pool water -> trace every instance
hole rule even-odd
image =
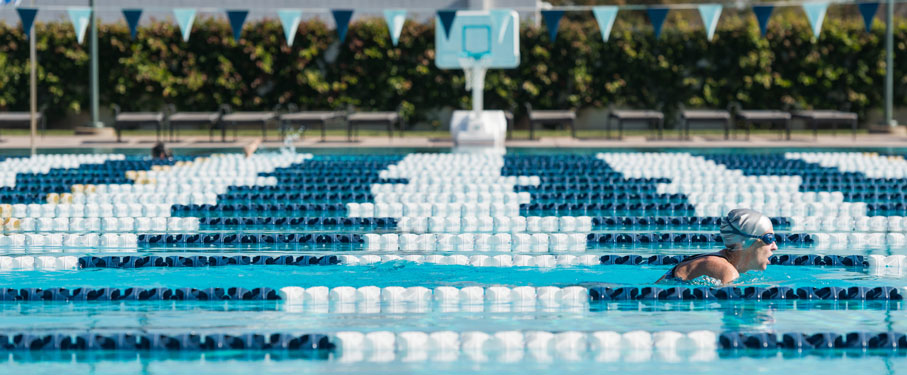
[[[191,150],[171,161],[151,161],[139,155],[108,153],[0,157],[0,373],[247,373],[251,372],[400,373],[532,373],[610,371],[632,373],[822,372],[835,371],[898,373],[907,357],[907,277],[907,163],[897,150],[822,151],[712,150],[702,151],[522,150],[505,154],[459,154],[444,150],[382,150],[352,153],[260,153],[250,158]],[[737,206],[758,209],[772,218],[780,247],[767,271],[747,273],[727,287],[699,281],[689,284],[654,284],[684,256],[721,249],[716,220]]]

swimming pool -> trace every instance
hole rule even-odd
[[[898,152],[731,150],[649,152],[618,150],[523,150],[502,155],[384,150],[358,153],[263,153],[250,157],[189,151],[171,161],[153,161],[137,155],[103,153],[0,157],[0,333],[0,372],[182,373],[317,372],[345,373],[582,372],[590,371],[712,373],[735,371],[864,371],[896,373],[907,353],[905,308],[907,229],[907,162]],[[653,284],[663,273],[686,256],[721,247],[716,219],[735,207],[751,207],[771,216],[781,247],[766,272],[749,272],[731,286]]]

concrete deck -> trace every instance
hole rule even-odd
[[[749,141],[742,139],[725,141],[721,136],[710,137],[694,136],[688,142],[675,139],[655,140],[640,136],[627,136],[622,140],[592,139],[574,139],[567,137],[546,137],[533,141],[522,139],[509,140],[506,147],[523,148],[730,148],[885,148],[907,147],[907,134],[860,134],[855,140],[848,134],[821,135],[816,139],[809,135],[794,135],[792,141],[783,141],[776,135],[753,135]],[[412,135],[390,139],[386,136],[360,137],[358,141],[347,142],[345,136],[329,137],[324,142],[317,137],[308,137],[294,142],[297,148],[449,148],[454,146],[450,139],[437,139]],[[154,136],[130,136],[119,144],[109,137],[79,136],[47,136],[38,138],[38,149],[93,149],[97,148],[140,149],[150,149],[155,143]],[[183,148],[214,148],[237,149],[259,137],[241,137],[235,142],[209,142],[207,135],[196,137],[185,137],[179,142],[167,142],[167,147],[176,149]],[[29,136],[4,136],[0,144],[0,149],[29,149]],[[279,141],[267,141],[261,147],[280,147],[283,143]]]

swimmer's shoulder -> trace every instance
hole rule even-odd
[[[686,279],[691,280],[703,276],[708,276],[719,280],[723,283],[727,283],[739,277],[739,274],[736,269],[726,258],[718,256],[708,256],[693,260],[686,267],[687,275]]]

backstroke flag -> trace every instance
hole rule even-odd
[[[142,9],[123,9],[122,12],[129,28],[131,35],[132,39],[135,39],[137,32],[137,27],[142,14]]]
[[[91,16],[91,8],[83,7],[71,7],[66,9],[75,30],[78,43],[82,44],[85,34],[90,22]]]
[[[246,10],[227,10],[226,12],[233,34],[234,40],[238,41],[240,39],[243,25],[246,18],[249,12]]]
[[[38,9],[34,8],[15,8],[18,14],[24,31],[27,38],[30,34]]]
[[[181,31],[182,35],[184,41],[188,41],[194,21],[196,10],[192,8],[173,8],[174,16]]]
[[[714,33],[715,33],[722,9],[722,5],[718,4],[702,4],[698,6],[698,8],[700,14],[705,28],[708,40],[712,40]]]
[[[873,20],[876,14],[880,4],[877,2],[868,2],[864,3],[858,3],[859,10],[862,16],[867,32],[870,32]]]
[[[353,11],[351,10],[332,10],[332,14],[335,21],[336,26],[339,38],[342,42],[345,38]]]
[[[592,10],[601,32],[602,38],[605,42],[607,42],[618,11],[618,6],[595,6]]]
[[[649,19],[652,24],[654,31],[656,39],[658,39],[660,35],[663,24],[669,12],[669,8],[648,8],[647,11]]]
[[[384,15],[391,38],[393,45],[397,46],[406,18],[406,10],[400,9],[384,9]]]
[[[827,2],[814,2],[810,3],[804,3],[802,6],[812,27],[814,37],[818,38],[820,34],[825,15],[829,5]]]
[[[298,30],[298,26],[301,20],[302,11],[297,9],[279,9],[277,12],[285,34],[286,41],[288,46],[292,46]]]
[[[437,10],[437,16],[440,21],[442,27],[444,32],[445,39],[447,39],[456,16],[456,10]]]
[[[767,29],[767,25],[773,11],[774,6],[770,5],[756,5],[758,6],[753,6],[753,10],[757,19],[761,34],[764,37],[766,34]]]
[[[564,10],[542,10],[541,14],[548,30],[550,41],[554,42],[556,38],[560,21],[564,13]]]

